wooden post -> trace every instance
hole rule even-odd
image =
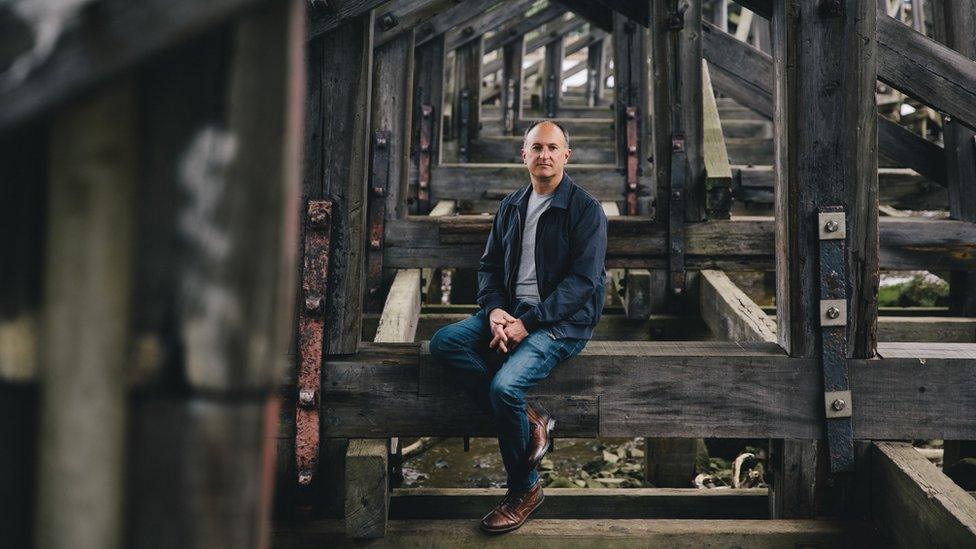
[[[644,27],[614,11],[614,31],[612,35],[614,62],[614,122],[616,146],[617,169],[626,169],[628,154],[626,129],[627,125],[627,106],[637,107],[637,145],[638,175],[643,170],[650,145],[647,138],[650,126],[650,114],[644,106],[648,104],[648,47],[647,32]]]
[[[946,120],[942,123],[945,147],[950,217],[976,223],[976,133],[954,120]],[[934,38],[971,59],[976,59],[976,1],[952,2],[945,0],[932,0]],[[950,296],[950,312],[962,316],[976,316],[976,271],[951,271],[949,280]],[[944,466],[948,467],[960,459],[976,455],[976,442],[945,440]],[[913,17],[917,8],[913,3]]]
[[[517,38],[504,44],[502,53],[503,61],[502,70],[501,97],[502,127],[505,135],[518,135],[518,123],[522,116],[523,61],[524,57],[525,41],[524,34]]]
[[[564,54],[563,39],[560,35],[545,45],[545,57],[543,77],[543,101],[544,111],[547,117],[554,118],[559,115],[562,79],[562,67]]]
[[[604,100],[606,75],[605,69],[606,59],[605,37],[595,41],[587,47],[587,67],[586,98],[588,106],[600,106]]]
[[[459,162],[467,162],[468,148],[478,138],[480,131],[481,68],[483,53],[483,37],[479,37],[455,49],[454,78],[455,88],[452,115],[452,123],[458,144],[458,154]]]
[[[371,165],[369,189],[369,241],[367,284],[367,306],[372,311],[381,310],[383,302],[383,289],[392,282],[395,271],[383,268],[383,231],[386,221],[405,218],[408,212],[406,200],[408,186],[410,126],[412,113],[414,41],[412,32],[404,32],[374,50],[374,55],[370,118],[373,149],[371,155],[375,162],[377,158],[386,159],[383,166]],[[386,136],[384,145],[377,143],[378,136]],[[374,242],[376,236],[380,237],[378,245]]]
[[[728,10],[729,0],[716,0],[714,11],[713,23],[724,32],[728,32]]]
[[[874,92],[877,75],[874,1],[843,2],[836,13],[808,3],[774,3],[772,22],[775,114],[777,316],[779,343],[794,357],[820,357],[820,262],[810,259],[819,257],[818,210],[827,206],[843,206],[846,212],[846,225],[847,355],[862,358],[874,356],[877,308],[878,262],[878,203],[876,106]],[[822,489],[817,474],[817,441],[775,441],[771,452],[776,455],[770,513],[773,518],[809,516],[817,512],[816,493]],[[852,131],[836,132],[842,125]]]
[[[414,55],[415,75],[414,73],[411,134],[411,152],[416,174],[416,180],[411,181],[412,195],[416,199],[421,191],[429,193],[430,182],[433,166],[440,164],[440,157],[443,115],[443,96],[445,73],[445,38],[442,34],[416,47]],[[423,214],[427,213],[425,204],[430,203],[429,199],[425,201],[416,200],[411,210],[412,213]],[[425,131],[430,135],[425,139],[426,144],[422,146],[422,136]]]
[[[40,379],[40,417],[38,487],[35,538],[37,547],[122,548],[125,438],[127,423],[126,388],[127,345],[130,325],[135,187],[138,176],[137,102],[133,82],[123,81],[67,107],[55,119],[50,145],[50,175],[44,297]]]

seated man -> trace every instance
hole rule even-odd
[[[532,183],[504,197],[496,214],[478,272],[480,309],[475,315],[439,330],[429,343],[432,358],[451,369],[478,406],[494,420],[507,477],[508,492],[500,504],[483,519],[481,525],[486,532],[498,533],[518,529],[544,499],[536,467],[549,447],[554,420],[546,412],[527,405],[524,392],[548,376],[554,365],[582,351],[602,313],[604,298],[607,220],[600,203],[572,181],[563,169],[571,154],[566,131],[555,122],[543,121],[533,125],[526,131],[521,155]]]

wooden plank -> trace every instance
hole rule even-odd
[[[463,27],[456,27],[447,31],[446,36],[446,51],[452,51],[474,40],[479,39],[483,40],[486,33],[493,32],[520,17],[524,17],[524,12],[531,8],[536,0],[509,0],[505,2],[500,2],[491,8],[466,21]],[[565,11],[557,7],[547,6],[544,10],[548,10],[554,16]]]
[[[66,2],[49,7],[43,13],[17,7],[6,10],[0,60],[0,129],[4,132],[135,66],[152,55],[212,28],[259,2],[255,0],[219,0],[205,3],[156,0],[135,5],[124,0],[100,0],[96,2]],[[96,6],[97,17],[85,17],[87,6]]]
[[[776,345],[740,342],[612,342],[591,341],[581,354],[568,360],[530,392],[560,419],[564,436],[759,437],[810,439],[822,437],[823,395],[814,359],[789,358]],[[368,344],[356,355],[335,359],[323,375],[323,434],[328,437],[441,436],[489,436],[495,431],[469,400],[458,394],[446,371],[420,354],[421,344]],[[976,436],[976,412],[971,396],[976,389],[976,358],[972,358],[974,344],[964,347],[930,344],[928,348],[912,347],[915,357],[848,360],[852,386],[858,400],[853,429],[857,439],[955,438],[968,440]],[[655,406],[639,405],[653,398]]]
[[[456,0],[395,0],[376,10],[374,38],[374,48],[378,48],[395,37],[406,32],[411,32],[416,27],[456,4]]]
[[[570,488],[546,488],[546,502],[533,516],[533,520],[544,519],[647,519],[654,518],[685,519],[766,519],[766,490],[762,488],[727,490],[703,490],[691,488],[637,488],[629,489],[597,488],[581,490]],[[417,520],[480,519],[504,494],[505,490],[496,488],[400,488],[393,491],[390,514],[392,520]]]
[[[540,32],[526,42],[526,53],[531,53],[542,47],[552,39],[554,34],[559,36],[570,34],[583,25],[584,21],[575,17],[569,20],[559,21],[555,26],[551,25],[546,28],[546,32]],[[593,30],[566,45],[566,55],[570,55],[586,47],[595,40],[607,37],[607,33],[601,30]],[[483,74],[493,74],[501,69],[502,59],[496,58],[484,64]],[[526,77],[537,75],[542,66],[541,59],[524,68]],[[483,96],[486,100],[495,98],[495,94],[489,91]]]
[[[342,25],[358,19],[373,9],[378,7],[386,0],[339,0],[326,5],[318,4],[309,7],[307,32],[308,40],[316,39],[338,28]]]
[[[388,439],[352,439],[349,443],[346,455],[345,533],[347,537],[355,539],[366,539],[381,538],[386,534],[389,499],[388,458]]]
[[[491,216],[465,215],[439,219],[417,217],[391,222],[384,263],[393,268],[456,267],[476,267],[490,228]],[[881,268],[895,270],[934,269],[976,269],[976,225],[960,221],[917,218],[886,218],[880,220]],[[686,260],[689,269],[760,270],[771,268],[774,252],[774,221],[766,216],[711,221],[689,225],[686,231]],[[624,216],[608,221],[607,267],[663,268],[666,249],[664,228],[644,216]],[[729,234],[738,235],[735,239],[728,239]]]
[[[598,0],[599,3],[630,20],[647,28],[650,23],[649,5],[645,2],[633,2],[625,0]]]
[[[543,47],[556,36],[561,36],[565,33],[559,31],[566,25],[579,26],[581,22],[569,22],[562,20],[566,10],[555,4],[550,4],[527,17],[523,13],[526,9],[518,9],[514,6],[505,6],[501,11],[509,14],[514,23],[507,25],[484,40],[484,49],[487,54],[504,46],[513,40],[520,38],[524,41],[525,35],[534,30],[540,30],[534,41],[529,43],[530,51]],[[540,29],[545,25],[558,19],[553,29]],[[493,72],[486,65],[484,73],[489,75]]]
[[[603,104],[606,88],[606,72],[607,68],[606,57],[605,39],[599,39],[587,47],[587,71],[586,96],[587,106],[597,106]]]
[[[67,108],[53,120],[58,130],[51,133],[44,294],[40,341],[48,341],[41,356],[39,414],[36,542],[41,546],[122,547],[123,530],[125,428],[127,419],[126,365],[131,299],[134,229],[133,203],[138,170],[136,86],[129,79]]]
[[[491,8],[502,3],[497,0],[466,0],[441,13],[422,24],[415,31],[415,40],[418,47],[433,39],[444,35],[453,28],[460,26]]]
[[[390,288],[379,322],[374,342],[407,342],[412,341],[417,329],[421,303],[420,296],[420,278],[421,274],[419,269],[410,269],[406,270],[398,270],[394,281]]]
[[[721,120],[709,74],[707,63],[702,60],[703,130],[702,159],[704,167],[704,198],[709,218],[725,219],[729,217],[729,208],[731,200],[732,173],[721,124]]]
[[[905,341],[918,342],[941,342],[976,343],[976,318],[954,317],[902,317],[880,316],[878,326],[878,336],[879,342]]]
[[[593,26],[607,32],[612,32],[613,27],[612,14],[606,10],[601,8],[598,4],[581,0],[555,0],[557,4],[562,5],[590,23]]]
[[[564,50],[562,37],[548,43],[545,48],[542,88],[542,102],[544,111],[548,118],[555,118],[559,109],[561,94]]]
[[[455,139],[460,141],[462,109],[462,97],[466,97],[468,117],[466,124],[467,142],[477,139],[480,133],[481,117],[481,72],[483,53],[483,37],[479,36],[475,39],[466,43],[455,51],[453,74],[455,88],[453,94],[452,121]]]
[[[964,547],[976,544],[976,501],[907,443],[889,442],[877,442],[872,447],[873,474],[872,483],[874,492],[872,500],[873,516],[878,525],[886,530],[899,547],[939,546],[944,547]]]
[[[761,549],[793,547],[841,548],[853,543],[867,546],[872,543],[865,527],[824,520],[796,521],[738,520],[681,520],[667,519],[577,520],[533,519],[513,533],[491,539],[493,546],[508,548],[535,547],[594,546],[617,548],[637,545],[652,546],[742,547]],[[414,520],[391,521],[386,538],[371,544],[378,547],[428,546],[479,547],[485,544],[485,535],[472,527],[470,519],[460,520]],[[275,532],[275,547],[282,549],[313,547],[357,547],[362,544],[343,537],[342,522],[322,520],[301,525],[283,525]]]
[[[937,42],[892,18],[878,12],[877,16],[878,78],[882,81],[939,111],[948,114],[972,129],[976,129],[976,62],[967,56]]]
[[[431,217],[450,216],[456,214],[456,205],[454,201],[445,200],[439,201],[429,214]],[[423,299],[427,299],[432,293],[432,286],[435,282],[434,269],[427,268],[421,270],[421,290],[423,295]],[[435,293],[440,295],[439,288]],[[424,338],[429,340],[429,337]]]
[[[751,299],[721,271],[703,270],[700,277],[701,286],[700,297],[700,305],[701,315],[713,333],[723,339],[731,341],[777,342],[775,321],[769,318],[757,304]]]
[[[363,290],[365,274],[365,219],[371,95],[373,15],[369,13],[338,27],[320,38],[320,44],[312,43],[309,48],[322,50],[320,60],[310,66],[310,87],[319,88],[310,95],[319,102],[310,104],[308,132],[313,136],[310,154],[316,158],[306,157],[306,173],[303,194],[306,198],[331,198],[333,202],[332,252],[330,258],[330,281],[325,315],[332,320],[326,324],[327,354],[354,352],[359,342]],[[314,162],[319,168],[313,171],[310,162]]]
[[[523,113],[522,100],[524,81],[523,77],[524,43],[524,37],[521,36],[504,44],[502,55],[503,59],[501,100],[502,110],[501,122],[503,130],[506,135],[513,135]],[[480,162],[483,160],[475,157],[475,153],[485,149],[479,144],[472,144],[468,156],[469,160]],[[517,157],[512,157],[509,161],[517,161]]]
[[[652,283],[652,273],[646,269],[627,269],[618,284],[623,286],[623,292],[621,299],[627,317],[631,319],[647,319],[652,312],[660,312],[664,310],[663,304],[654,299],[656,293]],[[658,286],[663,281],[657,279]]]
[[[423,106],[428,105],[431,110],[431,133],[429,141],[429,166],[433,167],[441,162],[442,131],[445,77],[444,70],[445,57],[444,38],[443,34],[415,48],[415,69],[412,107],[413,111],[411,127],[411,167],[409,178],[412,191],[406,195],[416,198],[419,181],[419,166],[421,154],[421,131],[423,116]],[[420,211],[421,205],[419,199],[410,212],[425,215],[427,211]]]

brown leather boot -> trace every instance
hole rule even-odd
[[[526,409],[530,427],[530,442],[527,461],[528,470],[532,470],[536,468],[546,454],[551,448],[551,435],[555,425],[555,421],[547,411],[543,408],[541,413],[535,410],[532,406],[526,405]]]
[[[544,495],[541,483],[537,481],[532,488],[524,492],[515,492],[510,489],[498,506],[482,519],[481,528],[486,532],[495,534],[512,531],[522,526],[529,516],[533,512],[544,502]]]

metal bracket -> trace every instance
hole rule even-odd
[[[547,117],[552,118],[556,117],[556,75],[551,73],[547,75],[547,81],[545,97],[545,108],[547,115]]]
[[[320,433],[319,399],[324,342],[325,310],[331,234],[331,217],[332,203],[328,200],[309,200],[306,209],[302,285],[302,305],[299,312],[299,336],[300,358],[297,389],[295,457],[298,483],[302,486],[310,485],[317,471],[319,453]]]
[[[638,112],[636,107],[632,106],[627,106],[625,111],[626,115],[626,142],[627,150],[626,181],[627,191],[626,195],[627,215],[637,215],[637,193],[639,169]]]
[[[425,103],[421,105],[421,117],[419,141],[420,148],[418,166],[418,214],[426,214],[429,210],[429,204],[430,200],[429,191],[431,158],[432,154],[432,128],[433,108],[431,104]]]
[[[820,358],[824,386],[825,418],[831,472],[853,471],[854,463],[852,412],[852,402],[846,357],[847,338],[846,249],[845,239],[846,229],[845,213],[842,207],[823,207],[817,218],[819,238],[820,326],[821,335]]]
[[[672,294],[678,296],[683,295],[686,277],[684,254],[684,211],[686,178],[688,173],[687,164],[687,154],[685,148],[685,139],[683,134],[675,133],[672,137],[671,170],[671,187],[668,208],[669,231],[668,231],[669,249],[670,286]]]
[[[373,310],[382,307],[382,302],[376,303],[378,297],[382,297],[383,275],[383,249],[386,209],[386,194],[389,188],[390,132],[386,130],[379,130],[374,133],[372,148],[372,170],[369,186],[368,210],[369,226],[369,241],[367,282],[369,309]]]
[[[470,122],[470,95],[468,90],[466,89],[460,91],[458,130],[458,163],[464,163],[468,162],[469,137],[468,127]]]

